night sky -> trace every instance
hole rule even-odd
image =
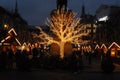
[[[44,25],[45,23],[46,18],[50,16],[49,15],[51,11],[51,10],[56,9],[56,0],[18,0],[18,6],[20,15],[27,21],[29,25]],[[86,7],[86,13],[93,14],[95,14],[96,9],[102,4],[115,5],[120,5],[120,1],[118,0],[84,0],[84,3]],[[68,0],[68,8],[72,10],[77,13],[77,16],[80,16],[81,12],[82,0]],[[1,6],[11,11],[13,11],[13,8],[14,10],[16,0],[0,0],[0,6]]]

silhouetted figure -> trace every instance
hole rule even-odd
[[[32,53],[33,51],[33,57],[37,58],[35,57],[37,57],[39,53],[37,48],[33,48]]]
[[[81,51],[74,51],[72,54],[72,59],[71,57],[72,61],[72,68],[73,72],[77,73],[81,70],[83,69],[83,63],[82,58]]]
[[[58,0],[56,1],[57,5],[57,9],[61,9],[60,10],[65,7],[65,10],[67,10],[67,0]]]
[[[90,51],[88,54],[88,61],[89,65],[92,64],[92,53]]]
[[[86,51],[84,54],[87,61],[88,57],[88,54],[90,54]]]
[[[31,61],[33,67],[37,67],[37,66],[39,62],[39,57],[38,59],[39,52],[38,48],[34,48],[32,49],[33,57]]]
[[[72,54],[71,58],[72,62],[71,60],[72,71],[75,72],[79,71],[78,70],[77,65],[77,61],[78,63],[77,58],[76,52],[75,50]]]
[[[79,70],[83,70],[84,69],[83,64],[84,66],[83,61],[83,53],[79,50],[77,53],[78,57],[79,65],[78,64]]]
[[[31,66],[30,67],[30,63],[27,52],[28,51],[24,50],[22,52],[22,70],[25,71],[29,71]]]
[[[22,65],[23,57],[22,59],[22,54],[20,50],[17,50],[16,55],[15,53],[16,61],[16,66],[18,69],[19,71],[21,69]]]
[[[7,64],[9,70],[12,70],[13,69],[13,65],[15,58],[14,54],[12,50],[13,49],[8,49],[7,52],[8,50],[7,55],[7,62],[8,66]]]
[[[103,59],[102,57],[101,67],[103,71],[103,72],[108,73],[112,73],[114,71],[115,67],[111,58],[110,53],[111,55],[110,50],[108,50],[107,54],[106,52],[106,57],[105,55]]]
[[[2,51],[0,55],[0,61],[1,59],[0,64],[1,62],[0,66],[1,70],[6,70],[7,62],[7,53],[4,51]]]
[[[16,55],[16,68],[17,66],[18,70],[23,71],[29,71],[31,67],[29,58],[28,57],[27,51],[25,50],[22,51],[18,50],[17,51],[15,57]]]
[[[2,64],[2,51],[0,51],[0,69],[1,71],[3,67]]]

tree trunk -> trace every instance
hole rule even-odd
[[[64,57],[64,47],[65,43],[63,42],[61,42],[60,45],[60,58],[63,59]]]

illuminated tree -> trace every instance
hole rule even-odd
[[[50,27],[50,31],[53,33],[50,35],[47,33],[43,31],[41,27],[36,27],[40,30],[40,34],[35,36],[35,37],[39,37],[40,38],[45,42],[49,43],[49,44],[53,43],[57,44],[60,48],[60,58],[64,58],[64,47],[67,42],[74,43],[83,43],[82,38],[83,35],[87,35],[89,33],[85,33],[85,25],[80,24],[80,18],[76,18],[75,16],[77,15],[71,11],[65,11],[63,10],[59,11],[61,10],[56,10],[51,16],[49,19],[47,18],[46,24]],[[55,39],[56,38],[58,39]]]

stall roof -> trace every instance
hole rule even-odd
[[[115,42],[113,42],[109,47],[108,49],[110,49],[114,46],[115,46],[120,49],[120,46]]]
[[[4,43],[17,46],[19,45],[20,46],[21,45],[18,39],[16,38],[17,34],[14,29],[15,28],[11,28],[8,32],[7,36],[5,36],[7,37],[2,40],[1,41],[2,45],[4,45]]]

